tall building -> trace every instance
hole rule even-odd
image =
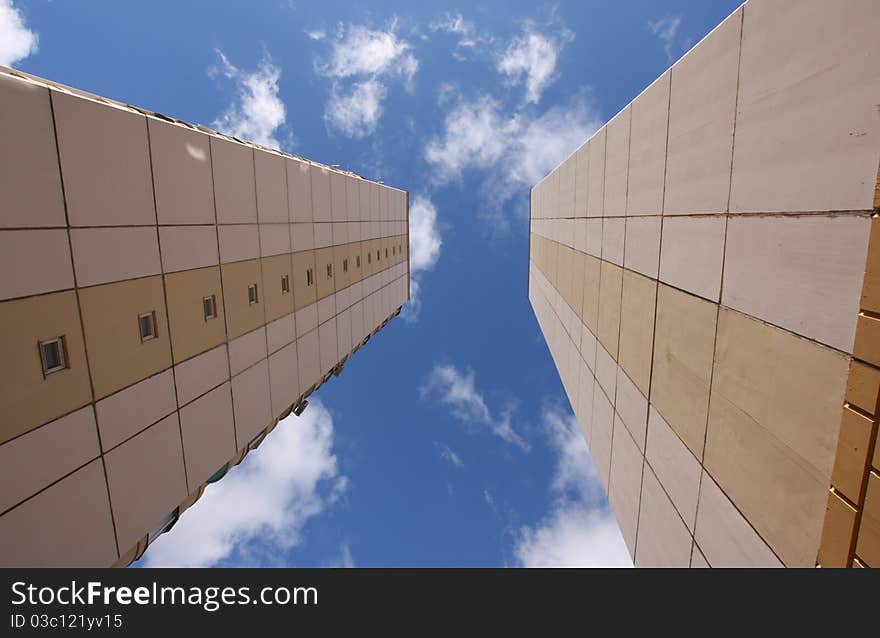
[[[341,371],[346,360],[397,314],[409,295],[408,194],[343,171],[250,144],[213,131],[0,67],[0,353],[0,564],[4,566],[128,565],[215,481],[259,444],[280,419],[303,410],[312,391]]]
[[[880,566],[880,446],[876,445],[880,378],[880,37],[880,4],[874,0],[748,0],[531,190],[529,297],[628,548],[637,566]]]

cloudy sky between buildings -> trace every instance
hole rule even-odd
[[[240,3],[0,0],[0,64],[228,133],[382,181],[410,192],[412,298],[405,311],[348,363],[342,376],[323,386],[302,417],[289,416],[243,463],[214,485],[140,561],[142,565],[239,566],[503,566],[631,564],[527,299],[528,192],[538,181],[740,4],[732,0],[525,2],[301,2],[281,0]]]

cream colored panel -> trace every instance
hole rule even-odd
[[[104,456],[118,545],[128,549],[149,532],[154,525],[171,512],[185,499],[188,493],[184,468],[184,461],[178,415],[174,413],[108,453]]]
[[[5,511],[63,476],[100,455],[94,412],[90,405],[41,427],[0,446],[0,511]]]
[[[2,75],[0,79],[0,139],[16,152],[0,153],[0,190],[4,195],[4,206],[0,222],[0,227],[34,227],[65,226],[66,222],[49,91],[25,80]]]
[[[850,0],[840,3],[815,0],[781,3],[764,0],[749,2],[745,9],[730,211],[808,211],[867,210],[873,208],[880,140],[880,121],[877,116],[877,97],[880,92],[880,13],[874,0]]]
[[[15,552],[4,552],[1,559],[3,567],[108,567],[118,558],[103,468],[100,459],[96,460],[0,517],[0,548],[15,548]]]
[[[666,72],[633,101],[631,108],[631,126],[627,197],[627,215],[658,215],[662,210],[666,152],[666,142],[669,108],[670,72]]]
[[[726,212],[728,204],[740,44],[742,29],[742,9],[738,9],[672,67],[664,213],[669,214],[689,214]]]
[[[0,231],[0,273],[4,273],[0,280],[0,300],[44,293],[74,287],[67,231],[62,229],[49,230],[10,230]]]
[[[852,352],[867,249],[870,221],[868,217],[845,216],[833,217],[821,215],[790,217],[730,217],[724,271],[723,304],[844,351]]]
[[[125,225],[156,225],[156,218],[149,155],[146,118],[138,113],[58,91],[51,91],[68,218],[72,226]]]
[[[215,224],[213,179],[211,168],[210,138],[202,132],[183,126],[148,118],[152,170],[155,187],[158,224]]]

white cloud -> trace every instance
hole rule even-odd
[[[374,30],[361,25],[351,25],[341,28],[332,45],[332,54],[329,63],[317,63],[316,68],[322,75],[334,78],[346,78],[354,76],[375,76],[391,74],[401,74],[411,79],[418,69],[418,60],[409,52],[411,48],[410,44],[397,36],[394,30],[395,26],[392,22],[388,30]]]
[[[526,89],[525,100],[529,103],[539,103],[543,91],[555,78],[556,65],[561,48],[573,38],[573,33],[565,28],[561,30],[558,37],[548,36],[537,31],[534,25],[527,23],[524,27],[521,35],[513,39],[506,49],[499,57],[497,63],[497,70],[506,76],[512,86],[524,81]]]
[[[591,110],[583,99],[578,99],[566,106],[553,107],[536,118],[521,118],[517,137],[510,147],[510,155],[506,158],[507,180],[512,183],[531,187],[546,175],[602,126],[602,122],[597,113]]]
[[[425,398],[434,396],[449,409],[452,416],[464,424],[488,427],[491,432],[500,438],[525,450],[529,450],[529,445],[511,426],[512,411],[509,407],[503,410],[498,418],[492,415],[482,394],[476,389],[474,372],[470,369],[462,370],[447,364],[438,364],[431,371],[421,389],[421,396]]]
[[[316,41],[320,41],[325,39],[326,35],[325,31],[321,30],[306,30],[305,33],[310,40]]]
[[[429,26],[431,32],[444,32],[457,37],[456,45],[451,54],[458,60],[467,60],[466,52],[481,48],[492,43],[493,39],[490,35],[478,33],[472,21],[466,20],[460,12],[449,12],[442,17],[432,22]]]
[[[515,116],[506,120],[500,112],[500,105],[489,96],[483,96],[471,102],[460,101],[445,117],[443,138],[433,138],[427,145],[425,151],[425,159],[437,169],[440,181],[448,181],[460,177],[465,169],[472,167],[481,168],[489,168],[498,162],[508,150],[520,127],[519,119]]]
[[[325,111],[325,118],[327,122],[347,136],[356,139],[362,138],[374,132],[382,111],[382,103],[386,94],[386,89],[383,84],[374,80],[370,80],[353,84],[349,92],[344,94],[339,92],[337,85],[333,87],[332,94]]]
[[[440,458],[458,468],[463,468],[464,464],[460,457],[457,453],[447,446],[438,442],[435,442],[435,446],[440,457]]]
[[[11,66],[38,51],[38,36],[35,32],[28,29],[21,13],[13,4],[11,0],[0,0],[0,65]]]
[[[417,195],[410,204],[409,225],[410,301],[405,307],[401,315],[403,319],[410,323],[417,321],[421,307],[421,280],[424,272],[433,269],[439,258],[442,245],[442,241],[437,225],[437,213],[435,205],[427,196]]]
[[[410,208],[409,224],[410,238],[410,267],[412,271],[430,270],[435,266],[439,258],[442,242],[437,227],[437,212],[435,206],[427,196],[419,195],[414,198]]]
[[[249,563],[263,562],[303,543],[303,529],[306,523],[334,503],[347,488],[347,478],[340,474],[333,450],[333,418],[319,399],[311,399],[308,409],[299,417],[291,415],[277,426],[258,449],[251,452],[239,466],[232,468],[222,480],[208,487],[202,498],[183,514],[172,530],[155,541],[143,558],[146,566],[209,566],[231,559],[244,559]]]
[[[551,489],[554,499],[549,512],[538,525],[522,527],[512,550],[518,564],[525,567],[557,567],[632,566],[631,560],[615,519],[603,499],[603,490],[576,421],[572,415],[551,407],[543,414],[544,430],[558,456]]]
[[[238,86],[238,99],[212,124],[215,128],[230,135],[267,147],[280,149],[280,144],[276,136],[279,128],[286,122],[286,110],[284,104],[279,97],[279,89],[280,69],[272,63],[267,54],[255,72],[244,72],[231,64],[222,51],[217,50],[225,77],[235,81]]]
[[[329,61],[319,60],[315,61],[315,72],[332,80],[331,94],[325,110],[325,119],[329,125],[349,137],[361,138],[374,132],[382,113],[388,82],[395,77],[401,79],[408,90],[412,90],[412,84],[419,67],[419,61],[411,52],[411,45],[395,33],[396,22],[392,21],[385,30],[368,28],[362,25],[341,26],[331,44]]]
[[[669,62],[673,61],[675,57],[675,42],[682,19],[680,16],[668,16],[656,21],[649,22],[649,26],[654,35],[658,37],[664,45],[664,51]]]
[[[487,209],[479,212],[492,221],[495,229],[502,228],[505,220],[500,217],[505,204],[524,190],[534,185],[597,130],[603,123],[582,94],[567,105],[552,107],[536,117],[522,111],[507,115],[497,101],[486,95],[471,101],[459,100],[445,117],[443,133],[429,141],[425,150],[425,159],[434,169],[435,180],[441,184],[461,179],[466,171],[481,171]]]
[[[574,504],[568,507],[554,509],[550,515],[540,526],[523,528],[521,535],[514,549],[514,556],[519,566],[526,567],[622,567],[632,565],[615,520],[610,514]]]
[[[430,31],[442,31],[463,36],[468,36],[473,33],[474,29],[473,23],[466,20],[460,12],[451,12],[446,14],[441,18],[432,22],[429,26]],[[465,45],[469,46],[473,43]]]

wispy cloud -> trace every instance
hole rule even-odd
[[[339,548],[337,556],[325,564],[324,567],[331,568],[355,568],[356,566],[351,550],[349,542],[343,542]]]
[[[340,474],[333,449],[334,428],[332,416],[318,399],[310,399],[309,409],[299,417],[291,415],[277,426],[260,447],[248,455],[244,461],[219,482],[208,487],[203,497],[184,513],[171,531],[157,539],[149,548],[143,559],[147,566],[210,566],[220,564],[274,564],[280,554],[303,543],[305,524],[332,505],[347,488],[347,478]]]
[[[556,77],[555,71],[560,51],[564,45],[572,40],[575,35],[570,30],[563,28],[555,35],[542,34],[533,23],[525,23],[522,34],[514,38],[500,55],[497,61],[497,70],[506,76],[510,85],[524,83],[526,88],[525,99],[527,103],[538,103],[544,90]]]
[[[12,66],[38,51],[38,34],[27,27],[21,11],[14,6],[11,0],[0,0],[0,65]]]
[[[458,454],[446,445],[435,441],[435,447],[441,459],[458,468],[464,468],[464,463]]]
[[[213,122],[213,126],[224,133],[267,147],[280,149],[281,145],[276,136],[280,127],[286,123],[286,108],[279,96],[280,69],[273,64],[268,54],[264,56],[257,69],[252,72],[243,71],[232,64],[219,48],[217,52],[220,59],[222,73],[228,79],[236,82],[238,93],[237,98],[218,119]]]
[[[388,84],[394,78],[401,79],[407,89],[411,89],[414,78],[419,68],[419,60],[411,53],[412,46],[396,33],[397,23],[393,19],[385,29],[372,29],[362,25],[341,25],[335,37],[331,39],[324,37],[312,39],[327,40],[330,44],[329,60],[317,59],[314,66],[316,73],[332,81],[331,94],[325,109],[325,121],[334,129],[349,137],[362,138],[374,132],[381,117]]]
[[[680,51],[676,44],[676,40],[679,28],[682,20],[681,16],[667,16],[656,21],[649,22],[649,27],[654,35],[664,44],[664,51],[669,62],[674,61]]]
[[[512,408],[509,406],[502,410],[499,416],[493,415],[487,405],[482,393],[476,389],[474,371],[470,369],[460,370],[454,366],[446,364],[439,364],[432,369],[420,391],[423,398],[436,397],[442,405],[446,406],[454,418],[467,425],[485,427],[496,436],[524,450],[528,450],[530,446],[511,426]]]
[[[452,51],[452,56],[461,61],[467,59],[466,53],[491,44],[495,40],[490,34],[478,32],[473,22],[466,20],[462,14],[456,11],[448,13],[430,23],[429,30],[433,32],[442,32],[457,36],[456,44]]]
[[[538,525],[521,527],[512,552],[518,564],[525,567],[560,567],[631,566],[632,562],[614,517],[603,498],[603,490],[576,421],[572,415],[552,406],[545,410],[543,417],[544,430],[557,456],[556,467],[550,488],[553,499],[549,512]]]
[[[421,306],[421,289],[423,274],[433,269],[439,258],[442,245],[442,241],[437,222],[437,211],[433,202],[426,195],[418,195],[411,201],[409,218],[410,264],[410,302],[404,308],[402,318],[410,323],[417,322]]]
[[[326,36],[326,32],[319,29],[313,30],[307,30],[304,32],[308,38],[314,41],[319,41],[324,40]]]
[[[457,98],[445,118],[442,134],[431,139],[425,147],[425,159],[433,167],[435,180],[440,185],[460,180],[465,172],[482,171],[485,207],[480,213],[489,220],[494,231],[499,232],[505,230],[511,208],[507,206],[510,200],[537,182],[601,126],[602,121],[583,94],[564,105],[556,106],[536,116],[524,111],[506,112],[501,103],[486,94],[471,100]],[[517,211],[525,218],[526,208]]]

